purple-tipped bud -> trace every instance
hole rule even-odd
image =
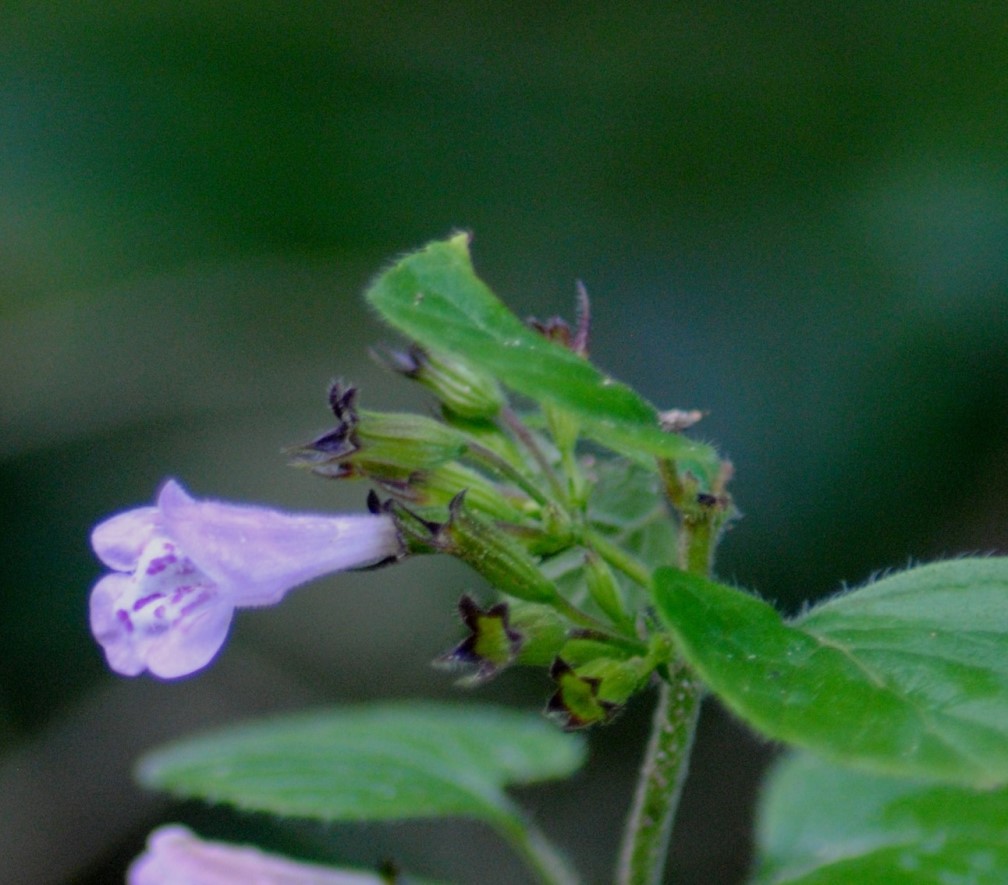
[[[389,369],[419,382],[429,389],[449,412],[468,419],[492,418],[497,415],[505,401],[504,395],[496,381],[490,376],[456,357],[428,351],[415,345],[406,352],[385,351],[373,352],[376,358]]]
[[[336,427],[309,443],[292,449],[295,466],[304,466],[321,475],[334,478],[365,477],[380,482],[401,482],[413,472],[435,468],[462,456],[469,445],[460,432],[432,418],[406,413],[387,413],[359,410],[356,406],[356,391],[337,382],[330,388],[329,401],[337,421]]]

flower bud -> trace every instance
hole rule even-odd
[[[632,621],[624,607],[621,593],[616,578],[607,564],[593,551],[588,551],[585,556],[585,578],[591,597],[598,607],[613,623],[623,626],[632,625]]]
[[[511,628],[520,634],[522,640],[515,663],[528,666],[548,666],[557,656],[568,640],[569,623],[551,606],[517,600],[509,602]]]
[[[504,593],[529,602],[549,603],[560,598],[557,588],[541,571],[533,559],[515,539],[476,513],[466,505],[464,491],[453,499],[449,508],[449,520],[439,528],[436,541],[438,548],[463,560],[477,571],[493,586]]]
[[[447,410],[465,418],[475,419],[495,417],[506,400],[498,384],[492,377],[455,357],[429,351],[415,345],[407,352],[395,352],[387,351],[376,355],[387,367],[421,383],[433,393]]]
[[[335,382],[330,389],[329,401],[338,423],[335,428],[308,444],[295,449],[295,463],[309,467],[317,473],[336,478],[363,476],[379,480],[398,481],[411,472],[435,467],[459,457],[466,451],[467,441],[460,432],[432,418],[408,413],[387,413],[359,410],[356,406],[356,389]]]
[[[433,469],[419,472],[412,478],[411,484],[418,496],[418,503],[422,500],[425,505],[447,505],[461,491],[465,490],[467,506],[493,519],[520,524],[537,511],[538,507],[525,496],[508,490],[477,471],[455,462],[443,464]]]

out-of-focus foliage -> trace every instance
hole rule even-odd
[[[913,884],[959,881],[988,885],[1001,882],[1008,859],[1005,831],[1008,797],[1004,789],[976,792],[931,782],[889,778],[835,767],[814,756],[799,753],[785,757],[769,772],[767,792],[761,797],[758,836],[761,860],[757,885],[844,885],[855,880]]]
[[[34,881],[80,876],[120,846],[141,844],[144,825],[129,786],[125,760],[163,736],[233,714],[310,701],[452,691],[425,663],[457,637],[446,613],[473,576],[427,563],[401,568],[394,583],[358,575],[302,591],[279,611],[241,620],[233,644],[256,679],[218,673],[178,686],[112,684],[86,629],[86,592],[99,569],[85,545],[89,527],[108,512],[149,499],[164,474],[178,475],[199,494],[311,508],[355,508],[363,495],[284,471],[280,448],[325,428],[324,386],[336,374],[358,383],[368,408],[402,405],[406,386],[382,378],[365,360],[366,344],[384,335],[359,299],[373,271],[391,256],[460,227],[472,230],[479,274],[520,314],[573,313],[573,278],[583,278],[594,300],[593,359],[659,405],[708,409],[697,431],[732,454],[742,519],[727,537],[719,560],[722,576],[756,587],[785,606],[911,558],[1004,547],[1008,492],[1008,72],[1008,13],[1001,7],[705,4],[457,5],[446,15],[421,4],[192,2],[5,4],[0,11],[0,494],[4,534],[0,730],[11,748],[0,782],[5,833],[3,879]],[[611,857],[630,779],[607,804],[543,798],[581,856]],[[684,829],[676,881],[732,881],[745,861],[726,845],[719,825],[710,844]],[[633,769],[639,750],[632,712],[599,740],[614,778]],[[725,820],[704,772],[703,741],[694,776],[708,803],[686,806],[683,814]],[[570,809],[583,804],[611,807],[611,818],[585,826]]]
[[[493,707],[407,704],[338,709],[237,726],[162,747],[144,758],[138,768],[140,780],[149,787],[282,816],[321,820],[401,820],[421,817],[460,816],[502,826],[521,814],[504,792],[504,787],[569,776],[584,762],[584,743],[527,714]]]

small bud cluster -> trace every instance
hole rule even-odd
[[[477,686],[514,664],[545,668],[556,685],[546,711],[567,729],[606,722],[673,657],[648,608],[649,573],[657,565],[677,562],[672,513],[659,501],[668,488],[659,464],[649,470],[621,463],[615,472],[594,456],[579,452],[580,424],[574,416],[545,402],[539,411],[521,416],[513,411],[497,382],[456,356],[428,352],[415,344],[404,351],[382,350],[378,359],[388,368],[424,386],[439,402],[436,417],[360,410],[356,388],[337,382],[330,388],[329,401],[337,426],[294,451],[294,463],[328,478],[368,480],[379,493],[371,498],[372,512],[392,517],[404,548],[414,554],[443,553],[464,561],[504,597],[483,607],[468,593],[459,602],[459,615],[468,635],[434,664],[464,672],[459,683]],[[587,294],[579,285],[579,317],[575,329],[559,318],[527,323],[548,339],[587,359],[590,315]],[[596,510],[604,473],[615,475],[610,491],[629,476],[651,482],[646,494],[623,507],[615,522]],[[701,416],[693,412],[668,412],[666,430],[677,433]],[[687,512],[706,511],[697,488]],[[626,524],[636,519],[645,529],[620,535]],[[728,514],[727,496],[714,509]],[[643,543],[652,535],[663,543]]]

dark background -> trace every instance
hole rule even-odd
[[[367,864],[388,856],[419,872],[474,882],[517,881],[521,873],[479,826],[278,827],[268,820],[169,804],[131,787],[129,761],[164,737],[251,714],[330,702],[414,695],[464,698],[427,662],[458,638],[454,599],[481,585],[460,566],[433,561],[317,582],[270,611],[242,612],[224,655],[201,676],[173,684],[110,677],[86,626],[87,591],[101,570],[87,546],[89,527],[113,510],[150,501],[164,476],[176,476],[197,495],[315,509],[358,509],[365,489],[337,487],[287,469],[280,448],[326,429],[325,386],[334,375],[358,382],[370,407],[420,406],[406,384],[385,378],[366,360],[367,345],[386,336],[359,300],[365,282],[393,256],[460,227],[473,231],[476,268],[519,314],[572,313],[575,277],[593,294],[595,360],[660,405],[708,409],[699,434],[722,445],[737,465],[736,498],[746,515],[724,542],[718,572],[793,611],[800,602],[913,560],[1008,548],[1008,17],[1003,4],[891,3],[676,4],[94,3],[7,4],[0,5],[0,479],[3,543],[0,613],[0,880],[15,882],[113,882],[159,820],[185,820],[207,834],[251,834],[295,854]],[[677,883],[739,882],[746,868],[753,785],[768,753],[711,705],[705,717],[671,863]],[[592,882],[606,881],[643,741],[650,698],[640,698],[617,724],[592,735],[592,762],[573,783],[522,793]],[[537,708],[549,690],[542,675],[509,674],[474,697]]]

